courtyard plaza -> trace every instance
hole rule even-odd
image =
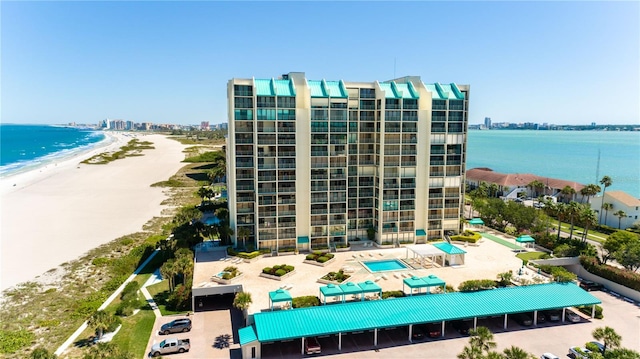
[[[210,279],[229,266],[235,266],[242,273],[240,277],[232,281],[230,285],[242,285],[242,290],[251,294],[252,302],[248,310],[248,314],[270,310],[269,293],[281,288],[287,289],[292,297],[309,296],[320,296],[319,288],[326,285],[317,281],[330,272],[336,272],[342,269],[351,276],[347,281],[357,283],[372,281],[381,287],[383,291],[403,291],[403,280],[414,276],[423,277],[434,275],[444,280],[446,284],[456,288],[464,281],[475,279],[496,279],[498,274],[511,270],[516,277],[521,270],[523,275],[533,278],[537,275],[526,268],[522,268],[522,262],[513,250],[490,240],[484,239],[476,246],[455,245],[467,252],[464,261],[464,265],[448,266],[443,267],[429,263],[425,268],[412,259],[412,253],[405,248],[381,248],[365,246],[362,242],[351,243],[351,251],[332,253],[336,257],[323,267],[304,262],[307,253],[279,255],[273,257],[265,256],[249,262],[234,260],[226,255],[225,247],[203,247],[207,249],[197,251],[194,273],[194,288],[211,287],[221,285]],[[405,270],[371,273],[360,262],[387,259],[402,259],[412,266]],[[294,273],[280,281],[259,276],[263,268],[283,264],[295,266]],[[327,298],[327,304],[341,300],[338,298]],[[348,296],[347,301],[356,299]],[[277,307],[284,303],[275,303]]]

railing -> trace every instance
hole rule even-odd
[[[312,186],[311,189],[311,191],[328,191],[328,186]]]
[[[258,179],[260,181],[274,181],[276,180],[276,176],[259,176]]]

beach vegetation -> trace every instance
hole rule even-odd
[[[405,293],[402,291],[398,290],[395,290],[391,291],[383,291],[382,294],[382,299],[396,298],[400,298],[405,296]]]
[[[25,348],[31,344],[35,339],[35,335],[30,331],[22,329],[17,330],[0,330],[0,353],[5,354],[10,354],[14,353],[23,348]]]
[[[31,353],[29,358],[32,359],[56,359],[57,357],[58,356],[53,353],[49,352],[49,350],[43,347],[39,347],[34,349]]]
[[[345,273],[342,269],[337,272],[330,272],[323,276],[322,279],[325,280],[341,283],[350,278],[350,275]]]
[[[133,359],[134,357],[132,354],[123,350],[116,344],[112,342],[102,343],[102,342],[90,347],[86,353],[84,354],[83,359]]]
[[[482,279],[480,280],[468,280],[463,282],[458,286],[458,290],[462,292],[470,292],[484,290],[491,289],[495,288],[497,284],[495,280],[489,279]]]
[[[141,141],[137,139],[131,139],[126,145],[122,146],[119,150],[112,152],[106,152],[98,154],[87,159],[81,162],[85,164],[107,164],[118,159],[123,159],[127,157],[137,156],[141,156],[143,150],[154,149],[152,142],[146,141]]]
[[[225,137],[228,132],[226,129],[214,129],[205,131],[196,129],[175,129],[170,132],[172,138],[185,145],[196,144],[213,146],[214,145],[221,145],[225,143]]]

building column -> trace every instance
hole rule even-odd
[[[376,327],[374,330],[374,346],[378,347],[377,346],[378,334],[378,330]]]
[[[534,312],[533,321],[533,325],[536,326],[537,326],[538,311],[536,309]]]
[[[304,355],[304,343],[305,339],[303,336],[301,339],[301,355]]]
[[[341,351],[342,341],[341,331],[340,333],[339,331],[338,336],[338,350]]]
[[[445,336],[445,321],[442,321],[441,326],[441,337],[444,338]]]
[[[413,325],[411,323],[409,326],[409,333],[408,338],[409,342],[412,342],[412,331],[413,327],[412,329]]]
[[[566,308],[563,308],[562,311],[562,321],[564,324],[565,320],[565,316]]]
[[[474,317],[474,328],[472,329],[477,330],[477,317]]]
[[[508,314],[505,314],[504,316],[504,320],[503,329],[507,329]]]
[[[591,318],[592,320],[595,316],[596,305],[594,304],[593,306],[592,304],[592,309]]]

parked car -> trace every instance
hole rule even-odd
[[[549,311],[544,311],[544,314],[549,321],[552,322],[556,322],[561,320],[561,311],[557,310],[547,310]]]
[[[575,323],[580,322],[582,318],[577,314],[574,312],[570,310],[566,310],[566,319],[571,322]]]
[[[604,289],[604,287],[602,284],[587,280],[582,280],[579,285],[582,288],[587,291],[600,290]]]
[[[306,354],[317,354],[321,353],[321,347],[316,337],[308,337],[310,338],[305,338],[305,343],[304,345]]]
[[[153,345],[151,349],[150,356],[157,357],[161,355],[175,353],[182,353],[190,351],[190,339],[167,339]]]
[[[590,345],[589,344],[598,348],[598,350],[602,353],[604,352],[605,348],[604,344],[601,343],[596,341],[592,341],[586,344]]]
[[[419,340],[424,338],[425,336],[425,326],[421,324],[416,324],[418,325],[413,325],[411,334],[412,336],[412,340]]]
[[[469,335],[469,326],[466,321],[461,320],[457,320],[452,323],[454,329],[463,335]]]
[[[441,328],[441,324],[439,323],[431,323],[427,324],[427,333],[430,338],[437,338],[441,336],[442,335]]]
[[[591,351],[585,348],[576,346],[575,347],[571,347],[569,350],[568,356],[574,359],[586,359],[589,357],[587,356]]]
[[[187,332],[191,330],[192,326],[191,320],[187,318],[182,319],[177,319],[165,324],[161,326],[160,331],[161,334],[167,335],[171,333]]]
[[[559,357],[551,353],[550,353],[546,352],[548,353],[543,353],[540,357],[540,359],[559,359]]]
[[[540,311],[537,314],[537,323],[545,323],[547,319],[545,313],[544,313]]]
[[[512,318],[521,325],[525,326],[529,326],[533,324],[532,318],[527,314],[525,313],[517,313],[512,315]]]

